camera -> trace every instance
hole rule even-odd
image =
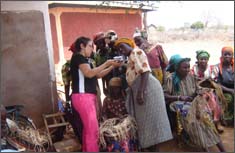
[[[123,62],[125,59],[123,56],[114,56],[113,59],[117,61]]]

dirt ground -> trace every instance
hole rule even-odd
[[[181,147],[179,147],[176,140],[174,139],[169,141],[168,141],[164,143],[160,144],[160,152],[201,152],[201,150],[197,148],[193,148],[185,145]],[[222,142],[223,143],[226,150],[226,152],[234,152],[234,128],[229,127],[225,127],[227,128],[224,128],[224,133],[220,134]],[[218,150],[217,146],[213,146],[209,148],[210,153],[211,152],[219,152],[219,148]]]
[[[180,147],[177,142],[176,139],[173,139],[171,140],[160,144],[159,147],[160,152],[203,152],[198,148],[193,148],[186,145],[183,145]],[[222,142],[225,148],[226,152],[234,152],[234,129],[230,127],[226,127],[225,129],[224,127],[224,133],[220,134]],[[219,151],[216,145],[209,148],[210,153],[211,152],[219,152]],[[65,140],[69,138],[74,138],[74,135],[70,133],[66,135],[64,140]]]
[[[232,41],[226,41],[226,42],[218,40],[209,40],[205,41],[201,40],[197,40],[193,41],[178,41],[167,43],[158,43],[161,44],[169,60],[171,56],[175,54],[179,54],[182,56],[191,58],[191,66],[195,63],[196,59],[196,51],[199,50],[205,50],[209,52],[210,54],[209,64],[215,64],[219,63],[219,59],[221,55],[221,51],[222,47],[226,46],[230,46],[234,47],[234,42]]]

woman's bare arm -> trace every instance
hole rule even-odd
[[[113,60],[107,60],[106,62],[99,66],[95,68],[91,69],[89,64],[87,63],[81,64],[79,65],[79,69],[81,70],[85,77],[91,78],[95,76],[106,68],[112,65],[113,62],[116,62]]]
[[[180,100],[180,96],[171,95],[165,92],[164,95],[167,102],[171,103],[171,102]]]
[[[143,104],[144,102],[144,92],[146,88],[147,81],[149,74],[149,72],[145,72],[143,73],[142,73],[140,77],[141,77],[139,89],[138,88],[137,100],[139,104]]]
[[[112,66],[110,66],[107,68],[103,70],[96,75],[97,78],[101,78],[108,74],[108,73],[115,67],[111,65]]]
[[[165,92],[164,95],[167,102],[170,103],[176,101],[184,101],[191,102],[194,98],[195,97],[189,96],[175,95],[171,95]]]

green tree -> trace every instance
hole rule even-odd
[[[158,26],[157,29],[157,31],[161,32],[165,31],[165,27],[163,26]]]
[[[200,29],[204,29],[204,24],[200,21],[198,21],[194,23],[189,27],[192,29],[199,30]]]

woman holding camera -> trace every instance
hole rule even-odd
[[[97,90],[96,92],[97,79],[104,76],[110,72],[114,68],[120,66],[120,63],[113,60],[108,60],[104,63],[94,69],[90,59],[89,58],[93,51],[93,42],[89,38],[85,37],[79,37],[75,42],[75,51],[72,56],[70,66],[71,70],[72,82],[72,104],[77,112],[79,113],[83,123],[83,143],[82,150],[85,152],[99,152],[98,141],[98,123],[96,113],[96,104],[97,106],[96,98]]]

